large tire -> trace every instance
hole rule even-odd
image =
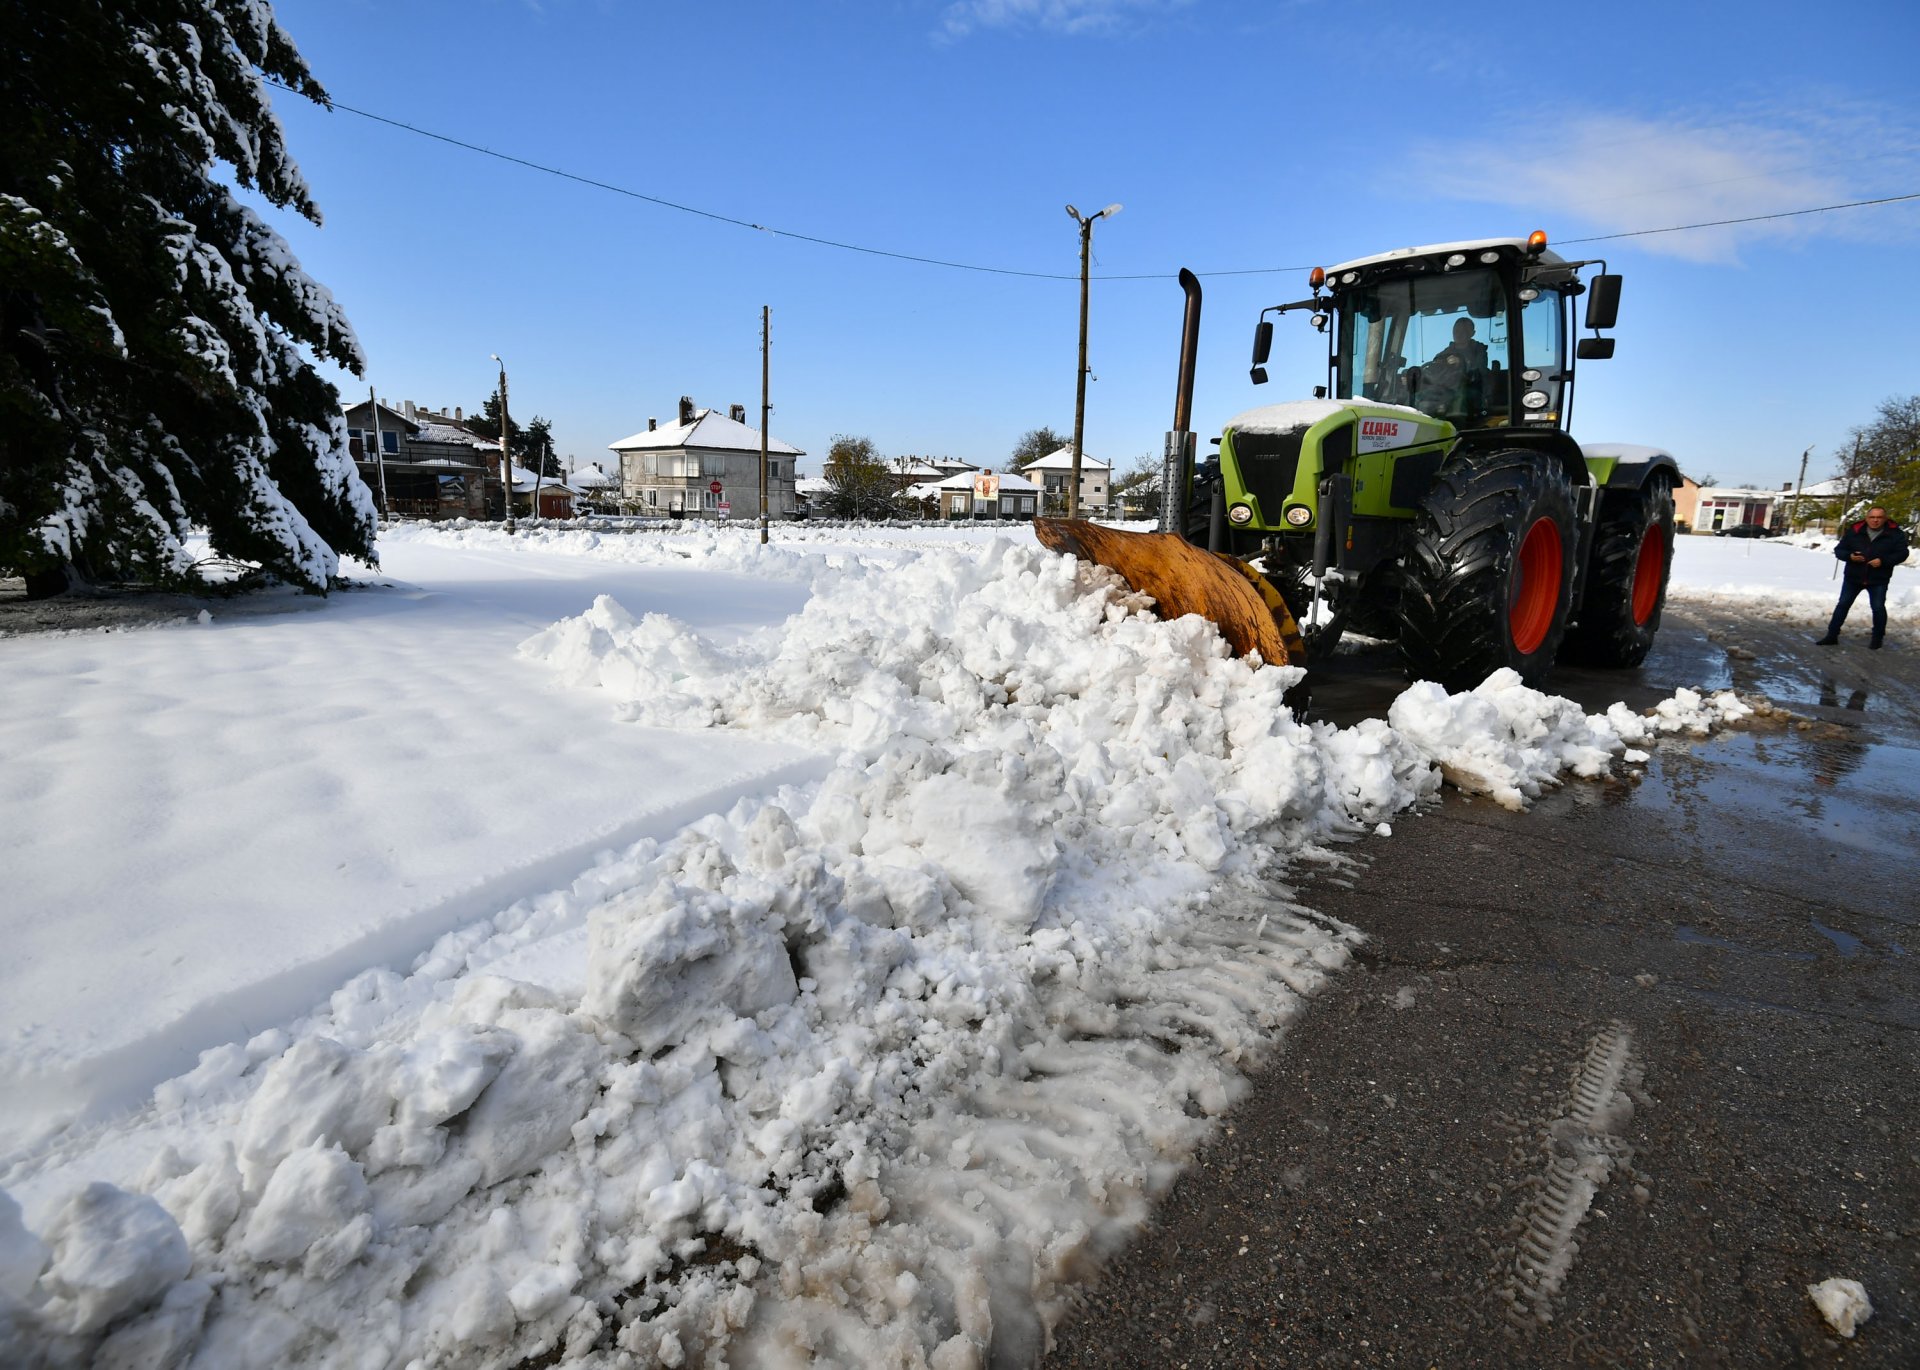
[[[1472,688],[1501,667],[1514,669],[1529,685],[1539,682],[1550,668],[1566,631],[1577,545],[1573,488],[1563,468],[1538,454],[1514,449],[1480,454],[1443,469],[1426,496],[1401,565],[1397,639],[1409,678],[1434,680],[1454,691]]]
[[[1656,476],[1639,489],[1611,491],[1603,498],[1581,608],[1567,635],[1560,656],[1570,663],[1615,668],[1637,667],[1647,656],[1660,623],[1669,577],[1675,533],[1674,506],[1669,483]]]

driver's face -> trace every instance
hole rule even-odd
[[[1886,515],[1883,509],[1874,509],[1869,511],[1866,517],[1868,523],[1875,526],[1881,526],[1886,520]]]

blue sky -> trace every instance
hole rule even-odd
[[[280,20],[336,102],[591,179],[775,230],[745,229],[535,171],[280,93],[275,102],[326,223],[271,216],[306,266],[348,309],[382,398],[475,408],[494,386],[493,352],[506,359],[515,417],[550,417],[560,453],[588,462],[690,393],[700,405],[760,404],[759,310],[772,307],[772,432],[821,460],[834,433],[868,435],[885,455],[934,454],[999,464],[1026,429],[1073,423],[1079,232],[1062,207],[1126,206],[1095,229],[1086,450],[1123,466],[1158,449],[1172,416],[1184,265],[1206,286],[1194,426],[1210,432],[1243,407],[1306,395],[1324,376],[1324,350],[1299,315],[1283,320],[1267,387],[1247,382],[1250,335],[1261,307],[1305,295],[1305,268],[1402,245],[1545,230],[1565,255],[1603,256],[1626,278],[1615,360],[1583,369],[1575,436],[1668,446],[1690,473],[1765,485],[1791,481],[1809,444],[1811,481],[1883,397],[1919,391],[1920,201],[1717,229],[1567,246],[1569,239],[1920,192],[1920,7],[1907,3],[1483,6],[1209,0],[813,0],[688,4],[579,0],[279,0]],[[1061,279],[949,269],[800,242],[787,233]]]

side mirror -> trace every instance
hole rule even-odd
[[[1577,359],[1584,360],[1612,359],[1616,342],[1613,338],[1594,337],[1579,339],[1576,350]]]
[[[1252,361],[1254,368],[1261,368],[1269,358],[1274,330],[1272,320],[1263,319],[1257,324],[1253,350]]]
[[[1253,366],[1250,371],[1251,383],[1255,385],[1265,385],[1268,380],[1268,374],[1263,366]]]
[[[1614,327],[1617,317],[1622,278],[1616,274],[1600,274],[1590,282],[1585,324],[1588,329],[1602,330]]]

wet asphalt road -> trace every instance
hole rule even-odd
[[[1370,934],[1359,960],[1297,1023],[1214,1142],[1162,1201],[1155,1224],[1085,1294],[1045,1366],[1920,1366],[1920,761],[1920,642],[1869,654],[1858,631],[1839,650],[1814,647],[1808,624],[1672,608],[1655,652],[1637,673],[1562,672],[1551,686],[1595,709],[1619,697],[1640,708],[1688,684],[1763,694],[1800,717],[1660,747],[1641,775],[1568,785],[1520,815],[1456,794],[1352,849],[1355,864],[1301,885],[1304,902]],[[1343,723],[1382,710],[1402,685],[1383,653],[1336,659],[1315,696],[1316,710]],[[1876,1310],[1852,1342],[1834,1336],[1806,1296],[1806,1286],[1836,1275],[1861,1280]]]

